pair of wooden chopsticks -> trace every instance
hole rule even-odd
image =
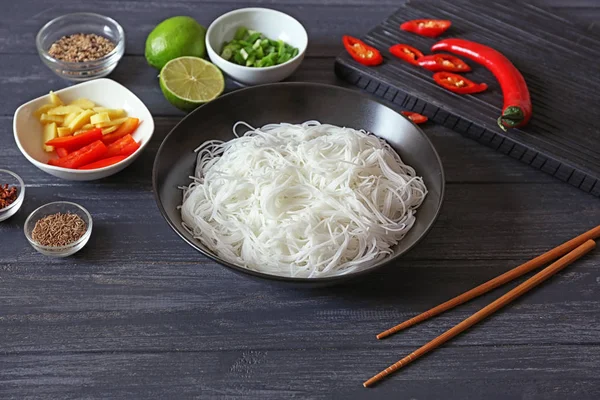
[[[394,372],[438,347],[487,317],[519,297],[586,254],[596,246],[594,239],[600,238],[600,225],[533,259],[479,286],[377,335],[378,340],[421,322],[492,290],[560,257],[562,257],[529,279],[436,338],[374,376],[363,383],[363,387],[368,387]]]

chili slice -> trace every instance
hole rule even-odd
[[[84,170],[88,170],[101,168],[109,166],[117,163],[126,159],[128,157],[126,156],[121,155],[117,156],[114,156],[102,159],[80,167],[77,169]]]
[[[48,164],[59,167],[76,169],[80,167],[91,163],[104,157],[107,151],[107,147],[100,139],[78,150],[71,153],[64,158],[56,159],[52,159],[48,161]]]
[[[486,90],[488,86],[484,83],[476,83],[458,74],[447,72],[438,72],[433,75],[435,82],[446,89],[459,94],[472,94],[481,92]]]
[[[459,58],[452,55],[446,54],[434,54],[421,57],[417,62],[419,66],[431,71],[438,72],[436,71],[459,72],[467,72],[472,70],[469,65]]]
[[[427,122],[428,119],[429,118],[421,114],[409,111],[402,111],[401,113],[409,119],[416,124],[421,124]]]
[[[100,128],[96,128],[91,130],[84,132],[75,136],[67,136],[55,138],[45,143],[47,146],[61,147],[69,151],[73,151],[83,147],[93,142],[102,138],[102,132]]]
[[[504,98],[504,103],[502,113],[498,120],[498,126],[506,132],[506,128],[515,128],[527,124],[532,114],[532,106],[529,91],[524,78],[517,68],[502,54],[496,50],[482,44],[462,39],[446,39],[435,44],[430,50],[435,51],[441,50],[451,52],[465,57],[483,65],[493,73],[501,86]]]
[[[397,44],[390,47],[389,50],[391,54],[401,59],[410,63],[410,64],[417,65],[418,60],[424,56],[422,52],[414,47],[406,44]]]
[[[368,45],[362,41],[353,37],[344,34],[343,39],[343,43],[346,50],[352,58],[361,64],[367,66],[375,66],[380,64],[384,61],[379,51],[373,47]]]
[[[440,35],[450,28],[452,22],[448,20],[422,19],[418,19],[405,22],[400,25],[400,29],[409,32],[428,37],[436,37]]]

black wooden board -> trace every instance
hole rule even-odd
[[[581,30],[569,21],[534,5],[499,0],[492,2],[459,1],[409,2],[363,37],[364,41],[380,50],[385,62],[378,67],[365,67],[356,62],[345,52],[337,57],[335,68],[337,75],[364,90],[393,102],[403,108],[422,113],[432,120],[503,153],[526,163],[595,196],[600,197],[600,131],[596,108],[600,101],[600,80],[597,60],[600,55],[600,36]],[[503,132],[496,124],[503,102],[501,89],[492,74],[483,67],[467,60],[474,70],[465,76],[475,81],[489,83],[488,91],[475,95],[457,95],[437,86],[432,79],[432,73],[391,56],[388,50],[391,45],[398,43],[409,43],[427,54],[431,46],[440,39],[458,37],[486,44],[505,54],[523,74],[529,87],[533,106],[533,116],[528,126]],[[445,34],[434,40],[399,30],[401,22],[421,18],[450,19],[454,24]]]

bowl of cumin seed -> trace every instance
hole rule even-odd
[[[89,212],[83,207],[75,203],[62,201],[45,204],[33,211],[25,221],[24,230],[25,235],[33,248],[43,255],[55,257],[67,257],[82,249],[87,243],[91,235],[92,229],[92,218]]]
[[[125,48],[125,36],[123,28],[113,19],[99,14],[91,13],[73,13],[58,17],[50,21],[41,28],[36,37],[36,46],[41,59],[54,73],[63,78],[72,81],[84,81],[107,76],[113,71],[124,54]]]

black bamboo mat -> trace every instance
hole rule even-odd
[[[536,6],[513,1],[497,0],[493,2],[458,1],[414,2],[405,5],[361,39],[379,49],[384,57],[384,63],[376,67],[365,67],[356,62],[344,51],[336,60],[335,70],[339,76],[366,91],[386,99],[406,109],[422,113],[431,119],[499,151],[552,175],[600,198],[600,47],[600,39],[576,27],[573,23]],[[406,43],[416,47],[426,54],[436,41],[450,37],[458,37],[486,44],[505,54],[523,74],[529,87],[533,106],[533,117],[527,126],[503,132],[496,124],[503,102],[501,90],[493,75],[483,67],[465,59],[474,70],[465,75],[474,81],[488,83],[489,89],[482,94],[462,96],[447,91],[434,83],[431,72],[408,64],[390,55],[388,48],[395,43]],[[435,39],[427,38],[399,30],[399,25],[404,21],[421,18],[450,19],[454,24],[445,34]]]

